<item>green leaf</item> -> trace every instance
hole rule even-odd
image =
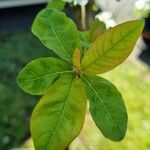
[[[89,31],[80,32],[82,31],[79,32],[80,37],[80,41],[83,49],[85,49],[89,48],[90,44],[89,35]]]
[[[87,76],[83,78],[83,79],[86,84],[87,90],[88,98],[90,102],[90,111],[93,118],[97,126],[106,138],[108,138],[115,141],[119,141],[123,139],[125,135],[127,127],[127,114],[126,110],[122,97],[120,93],[114,85],[105,79],[102,78],[97,76]]]
[[[76,27],[74,23],[71,19],[67,18],[65,14],[64,13],[54,9],[44,9],[36,17],[32,27],[32,31],[42,42],[46,47],[54,51],[58,56],[67,61],[71,63],[72,63],[72,55],[75,48],[81,49],[80,48],[80,41],[78,32]]]
[[[79,135],[80,131],[82,128],[84,120],[86,108],[86,95],[85,90],[83,84],[79,78],[74,78],[74,76],[64,75],[66,76],[63,76],[52,85],[47,92],[42,98],[35,108],[32,114],[31,123],[31,132],[35,147],[36,150],[65,150],[70,143]]]
[[[63,10],[65,5],[65,2],[61,0],[49,0],[49,3],[47,4],[47,8],[53,8],[59,10]]]
[[[116,67],[124,61],[129,55],[132,51],[136,42],[142,31],[143,27],[144,24],[142,20],[136,20],[132,21],[126,22],[108,30],[108,31],[104,33],[93,42],[83,58],[82,63],[81,61],[82,71],[86,74],[100,74],[108,71],[115,68]]]
[[[92,23],[90,27],[89,35],[90,39],[91,42],[95,41],[98,37],[102,35],[102,33],[106,32],[106,28],[105,24],[98,19],[95,19]]]
[[[69,64],[66,62],[62,60],[56,58],[50,57],[46,57],[48,58],[40,58],[33,61],[26,65],[19,74],[18,77],[17,81],[19,86],[26,92],[31,94],[32,95],[40,95],[44,94],[47,89],[60,74],[71,72],[71,68]]]

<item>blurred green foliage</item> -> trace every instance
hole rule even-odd
[[[37,101],[37,98],[24,93],[19,88],[16,83],[16,78],[18,74],[22,67],[30,61],[37,58],[44,56],[53,55],[51,51],[47,50],[47,48],[43,47],[37,39],[29,32],[19,32],[17,33],[1,34],[0,37],[0,150],[10,150],[10,148],[18,146],[29,136],[29,122],[32,110],[35,105]]]

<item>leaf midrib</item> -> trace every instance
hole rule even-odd
[[[101,102],[103,104],[104,108],[110,117],[113,123],[118,130],[121,137],[123,136],[119,128],[115,122],[114,121],[109,111],[105,105],[105,104],[98,93],[97,92],[94,88],[89,82],[86,78],[87,77],[83,77],[83,78],[87,83],[89,86],[97,96]]]
[[[48,77],[52,75],[54,75],[66,73],[73,73],[73,71],[71,71],[67,70],[69,71],[64,71],[60,72],[52,73],[45,75],[34,78],[26,79],[20,79],[23,81],[34,81],[39,79]]]
[[[72,79],[72,81],[68,89],[69,89],[69,91],[65,98],[66,101],[62,109],[62,111],[61,111],[59,116],[60,116],[57,123],[56,124],[55,128],[54,128],[52,133],[49,135],[48,139],[49,139],[46,145],[47,145],[47,150],[48,150],[48,147],[50,143],[50,139],[55,133],[62,119],[62,117],[64,114],[66,106],[69,102],[68,96],[69,97],[70,96],[70,92],[72,88],[72,86],[74,79]]]
[[[58,37],[56,32],[52,24],[51,18],[49,16],[49,22],[52,30],[58,42],[64,51],[68,56],[70,59],[71,61],[72,59],[70,55],[65,48],[59,39],[59,37]],[[69,27],[70,23],[70,21],[68,25]]]
[[[139,26],[139,23],[136,27],[131,30],[126,34],[125,33],[124,37],[117,41],[115,45],[114,43],[113,46],[104,51],[106,52],[102,53],[104,54],[102,55],[99,57],[98,57],[93,61],[87,65],[86,65],[81,69],[86,70],[92,65],[94,65],[92,64],[98,61],[100,60],[98,59],[102,59],[100,58],[105,57],[105,55],[109,52],[110,54],[110,50],[115,48],[118,44],[119,43],[121,43],[125,38],[126,40],[127,36],[131,35],[131,33],[135,31]],[[97,40],[98,42],[98,39]],[[91,44],[91,46],[92,46],[92,45]],[[82,64],[82,63],[81,62],[81,64]]]

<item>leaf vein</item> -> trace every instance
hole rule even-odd
[[[89,86],[93,91],[99,99],[103,105],[106,111],[110,117],[113,123],[118,130],[120,135],[122,136],[121,132],[119,128],[114,121],[109,111],[105,105],[103,101],[100,96],[94,88],[85,77],[83,77],[85,81],[86,81]]]
[[[23,81],[32,81],[37,80],[43,78],[48,77],[52,75],[54,75],[66,73],[72,73],[72,71],[63,71],[61,72],[51,73],[46,75],[37,77],[36,78],[24,79],[20,79]]]
[[[60,116],[57,123],[56,124],[55,129],[54,127],[53,131],[49,136],[49,140],[46,145],[47,145],[47,150],[48,150],[48,147],[50,143],[50,138],[55,134],[56,130],[58,127],[60,123],[65,110],[66,106],[67,105],[69,101],[68,97],[70,96],[70,92],[72,87],[73,79],[72,81],[68,89],[69,89],[68,95],[67,93],[65,100],[66,99],[65,105],[64,103],[61,113],[60,111]]]
[[[105,55],[108,51],[109,53],[109,50],[111,50],[115,48],[117,44],[121,42],[126,39],[126,37],[132,33],[132,31],[135,31],[138,27],[140,25],[138,25],[133,29],[128,32],[128,33],[123,36],[124,37],[119,40],[114,43],[116,44],[113,44],[113,46],[107,49],[103,54],[104,55],[99,55],[100,57],[96,58],[95,56],[95,60],[94,60],[90,63],[84,66],[82,69],[85,70],[89,67],[94,63],[98,61],[100,61],[98,60],[102,58],[103,57],[107,57]],[[99,38],[98,37],[96,41],[98,41]],[[98,50],[97,52],[99,52]],[[112,44],[111,43],[111,45],[112,45]],[[98,56],[98,55],[97,55],[97,56]]]
[[[65,48],[59,39],[54,28],[53,27],[52,22],[50,16],[49,18],[49,22],[53,32],[58,42],[64,51],[68,56],[70,59],[71,60],[72,59],[70,55]],[[70,23],[69,22],[69,24],[70,24]]]

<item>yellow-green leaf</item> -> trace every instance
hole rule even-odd
[[[81,59],[80,50],[79,49],[75,49],[73,55],[73,63],[74,67],[77,67],[75,68],[80,69],[81,68],[80,59]]]
[[[68,146],[79,134],[82,128],[84,120],[86,108],[86,96],[84,87],[81,80],[77,78],[72,75],[67,75],[63,76],[59,79],[51,86],[47,92],[42,98],[35,108],[32,114],[31,123],[31,132],[34,143],[35,149],[38,150],[65,150]]]
[[[136,43],[136,42],[142,31],[143,27],[144,24],[142,20],[136,20],[132,21],[126,22],[116,26],[116,27],[110,29],[104,33],[93,42],[83,58],[82,63],[81,61],[82,71],[86,74],[100,74],[108,71],[115,68],[116,67],[124,61],[129,55],[132,51]]]

